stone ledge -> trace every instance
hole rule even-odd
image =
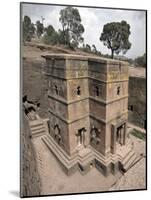
[[[85,115],[78,118],[79,119],[69,120],[62,117],[59,117],[61,116],[57,114],[50,110],[49,109],[49,113],[50,113],[61,120],[67,124],[70,124],[80,120],[84,118],[89,117],[89,113]]]
[[[89,79],[98,81],[106,84],[110,83],[123,82],[128,82],[129,79],[122,79],[113,80],[109,81],[109,80],[104,81],[106,80],[101,80],[93,77],[87,76],[83,76],[79,77],[81,76],[75,77],[62,77],[58,76],[48,73],[44,72],[45,75],[48,76],[59,79],[67,81],[66,80],[84,79]]]
[[[122,61],[106,58],[94,56],[86,56],[82,55],[84,56],[73,54],[48,54],[46,55],[42,55],[42,57],[46,59],[50,59],[54,60],[57,59],[72,60],[87,61],[98,62],[102,64],[113,65],[128,65],[128,63],[124,61]]]
[[[46,135],[40,138],[42,139],[42,140],[49,149],[61,164],[65,173],[69,175],[78,170],[78,169],[79,164],[83,170],[89,171],[86,169],[90,168],[91,163],[92,163],[96,166],[98,162],[101,168],[100,169],[101,172],[102,170],[104,175],[108,175],[111,171],[110,167],[111,163],[114,165],[119,162],[120,162],[122,166],[122,160],[127,159],[129,162],[129,157],[131,157],[131,154],[127,154],[130,152],[128,148],[127,151],[128,153],[122,155],[114,154],[109,153],[107,157],[102,154],[96,150],[91,146],[89,145],[86,150],[85,148],[86,153],[81,152],[81,153],[77,151],[74,155],[71,156],[69,155],[63,150],[61,148],[54,140],[50,135]],[[80,150],[83,151],[83,150],[84,149]],[[128,156],[128,160],[127,158]]]

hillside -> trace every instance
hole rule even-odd
[[[22,69],[23,91],[23,95],[27,95],[30,101],[37,101],[41,103],[41,107],[40,112],[41,116],[47,116],[47,103],[46,90],[47,90],[45,77],[43,75],[43,71],[42,69],[45,65],[45,59],[40,56],[43,55],[53,53],[59,53],[76,54],[94,56],[96,57],[96,55],[92,53],[87,53],[79,50],[69,50],[62,46],[58,46],[46,45],[40,43],[36,43],[30,42],[31,43],[26,43],[26,45],[22,47],[22,52],[23,62]],[[145,68],[142,68],[130,67],[130,76],[135,77],[145,77]]]

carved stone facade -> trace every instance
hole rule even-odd
[[[43,56],[46,60],[45,73],[47,77],[48,85],[49,116],[50,130],[49,137],[55,144],[59,146],[69,160],[76,159],[77,158],[77,163],[86,161],[86,156],[88,157],[88,153],[80,153],[81,152],[91,152],[93,159],[87,159],[90,160],[87,165],[92,164],[96,165],[104,174],[108,171],[114,171],[109,168],[117,168],[120,160],[124,159],[125,153],[120,159],[117,152],[118,146],[127,148],[126,152],[130,151],[127,141],[127,130],[126,132],[128,112],[127,108],[128,104],[128,63],[108,59],[75,55],[59,54],[52,54]],[[78,162],[79,157],[82,154],[84,159]],[[81,165],[84,169],[86,165],[82,164]],[[53,150],[50,144],[50,146],[51,152]]]

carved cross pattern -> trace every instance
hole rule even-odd
[[[54,127],[54,136],[56,140],[58,143],[59,145],[62,139],[61,134],[61,132],[59,126],[56,124]]]
[[[97,84],[93,85],[93,93],[95,97],[103,96],[102,95],[102,86],[100,84]]]
[[[101,130],[96,128],[96,127],[93,126],[91,130],[91,136],[90,141],[96,144],[99,144],[100,143],[100,139],[99,135],[101,132]]]

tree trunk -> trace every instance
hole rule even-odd
[[[111,49],[111,57],[113,60],[114,56],[114,51],[115,50]]]

